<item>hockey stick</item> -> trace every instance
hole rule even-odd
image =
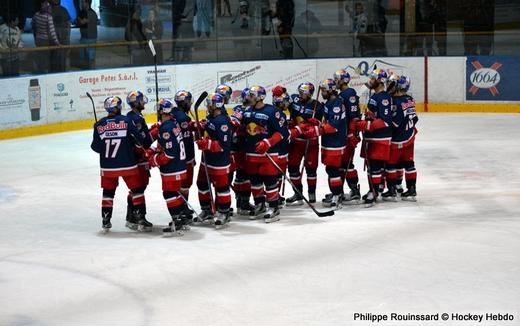
[[[98,121],[97,118],[95,107],[94,101],[90,93],[88,92],[86,92],[87,97],[89,98],[92,104],[92,107],[96,123]]]
[[[207,180],[209,190],[210,198],[210,202],[212,214],[216,214],[216,210],[214,198],[212,190],[212,186],[210,178],[209,179],[209,174],[205,157],[205,153],[203,150],[201,154],[202,155],[202,159],[205,163],[200,163],[204,165],[205,173]],[[198,138],[200,139],[202,138],[202,134],[200,126],[198,113],[198,109],[200,105],[208,95],[208,94],[205,90],[199,97],[196,102],[194,108],[195,116],[197,123],[197,130]]]
[[[155,85],[156,105],[157,119],[158,123],[160,121],[159,106],[159,99],[158,80],[157,61],[157,54],[152,40],[148,40],[148,45],[150,49],[154,59],[154,65]]]
[[[304,197],[302,193],[296,188],[294,184],[290,179],[286,177],[286,178],[295,190],[295,191],[305,202],[313,211],[318,217],[323,217],[330,216],[334,215],[334,211],[332,210],[320,212],[321,211],[316,210],[314,206],[310,203],[306,197]],[[280,167],[267,152],[265,155],[275,167],[279,172],[285,175],[285,173]]]
[[[190,210],[191,209],[193,211],[197,218],[200,218],[199,214],[196,211],[184,196],[180,191],[179,194],[184,201]]]

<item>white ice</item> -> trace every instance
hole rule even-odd
[[[156,170],[146,193],[149,219],[158,226],[152,234],[138,234],[124,228],[127,188],[122,184],[116,194],[113,232],[107,235],[100,235],[100,188],[97,156],[90,150],[91,130],[5,141],[0,143],[0,325],[368,325],[372,323],[353,321],[353,312],[441,313],[446,312],[475,313],[498,312],[515,314],[515,322],[487,322],[482,325],[519,325],[520,316],[520,114],[421,114],[416,149],[418,176],[418,202],[380,203],[374,208],[346,207],[331,218],[318,219],[306,208],[284,208],[280,222],[269,225],[236,217],[227,229],[217,231],[209,227],[194,227],[183,238],[162,238],[159,226],[169,221]],[[326,174],[320,169],[318,200],[327,192]],[[356,159],[356,165],[362,177],[362,192],[367,189],[362,160]],[[416,322],[394,322],[381,325],[420,325]],[[197,207],[196,191],[193,187],[189,201]],[[442,322],[441,325],[476,325],[472,323]]]

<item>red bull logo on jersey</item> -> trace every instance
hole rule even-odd
[[[118,122],[118,123],[111,121],[110,121],[105,125],[103,125],[97,126],[97,130],[99,134],[102,134],[106,132],[104,131],[116,130],[120,130],[124,129],[126,130],[128,126],[126,122],[122,121]]]
[[[258,134],[267,134],[267,130],[265,127],[255,124],[257,123],[251,122],[246,126],[246,130],[249,135],[254,136]]]
[[[468,92],[474,95],[481,89],[487,89],[493,96],[497,96],[499,92],[496,86],[500,83],[501,78],[500,74],[498,70],[502,67],[502,64],[498,62],[493,63],[489,68],[486,68],[477,60],[470,62],[475,69],[469,77],[470,81],[472,85]]]

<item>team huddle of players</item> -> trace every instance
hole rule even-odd
[[[414,161],[414,145],[417,117],[413,98],[407,94],[410,84],[409,78],[377,69],[372,72],[366,85],[371,91],[366,112],[362,116],[356,91],[349,87],[350,75],[343,69],[335,72],[333,78],[321,81],[314,100],[315,86],[308,82],[298,85],[297,94],[290,95],[282,85],[272,88],[272,104],[265,103],[267,92],[262,86],[252,86],[241,91],[241,105],[237,105],[230,114],[225,110],[233,91],[226,85],[220,85],[206,99],[206,119],[199,120],[192,108],[193,96],[187,91],[178,91],[173,99],[161,99],[158,106],[159,122],[148,128],[141,113],[148,99],[139,91],[129,92],[126,101],[132,110],[125,116],[121,115],[122,101],[119,97],[108,97],[103,104],[109,115],[96,122],[91,148],[100,155],[102,198],[102,229],[107,232],[111,227],[113,201],[119,178],[123,178],[129,189],[126,227],[140,231],[151,231],[153,226],[146,218],[145,192],[150,176],[149,169],[158,167],[161,175],[163,195],[172,221],[163,231],[167,236],[190,228],[188,224],[210,222],[219,228],[227,224],[232,214],[231,201],[231,188],[235,193],[237,213],[254,219],[261,218],[267,223],[279,221],[281,207],[303,205],[303,199],[312,204],[316,202],[317,172],[321,140],[321,161],[326,169],[330,191],[322,200],[324,206],[338,209],[347,204],[373,205],[379,196],[384,200],[395,201],[399,198],[415,201],[416,171]],[[355,151],[361,141],[360,154],[364,158],[368,174],[368,192],[361,196],[357,171],[353,163]],[[202,151],[196,182],[201,212],[196,214],[187,201],[193,181],[195,164],[195,146]],[[285,200],[280,194],[285,187],[286,171],[295,194]],[[302,172],[306,171],[308,199],[303,196]],[[402,186],[403,174],[406,180],[406,192]],[[344,193],[345,182],[350,190]]]

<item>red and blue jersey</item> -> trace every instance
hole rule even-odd
[[[282,137],[284,137],[280,141],[278,145],[278,152],[280,156],[283,156],[288,154],[289,146],[290,132],[288,126],[287,116],[283,111],[279,110],[280,114],[279,124],[282,126],[281,131]]]
[[[132,110],[133,111],[131,111],[127,113],[127,118],[128,117],[133,120],[135,126],[136,126],[138,133],[139,139],[143,147],[146,149],[150,148],[154,140],[150,134],[149,129],[143,116],[141,113],[138,113]]]
[[[166,164],[160,166],[160,172],[163,177],[170,177],[176,180],[181,180],[186,171],[186,161],[185,146],[183,141],[183,137],[181,129],[175,120],[167,120],[162,123],[159,130],[157,141],[165,155],[165,156],[171,160]]]
[[[232,126],[228,115],[220,114],[215,117],[207,116],[207,121],[205,127],[205,134],[213,141],[217,141],[222,149],[220,152],[214,152],[207,150],[205,152],[205,161],[207,166],[216,173],[219,173],[215,170],[219,170],[227,174],[230,166],[230,156],[232,137]]]
[[[408,95],[399,96],[393,97],[393,104],[392,121],[393,125],[392,138],[392,144],[400,145],[404,145],[413,140],[417,132],[416,127],[415,127],[418,121],[414,99]]]
[[[392,99],[390,95],[386,92],[382,91],[371,96],[368,103],[368,110],[371,111],[366,113],[367,119],[368,120],[373,122],[379,119],[383,121],[383,127],[369,132],[365,132],[364,139],[374,141],[386,141],[390,142],[392,135]]]
[[[336,129],[337,133],[325,134],[322,135],[322,148],[328,150],[333,150],[344,149],[346,144],[347,122],[347,112],[345,107],[343,103],[343,99],[339,96],[334,99],[328,100],[325,104],[323,109],[324,121]]]
[[[343,103],[346,109],[348,117],[347,124],[354,119],[361,119],[361,112],[359,104],[359,97],[356,92],[353,88],[347,88],[339,93],[339,97],[343,100]]]
[[[323,114],[323,108],[322,104],[313,99],[305,103],[301,102],[297,94],[291,94],[292,102],[289,108],[290,114],[290,118],[294,123],[296,125],[306,121],[314,116],[317,120],[322,120]],[[305,138],[299,135],[297,139],[303,140]],[[313,112],[316,107],[316,113]]]
[[[141,146],[137,129],[132,119],[122,115],[118,115],[110,117],[104,117],[94,124],[93,139],[91,146],[92,150],[100,154],[100,167],[102,176],[113,177],[123,176],[135,173],[137,166],[136,156],[134,152],[135,147]]]
[[[185,150],[186,162],[191,163],[195,158],[195,151],[193,131],[191,129],[190,124],[191,120],[190,116],[183,111],[179,110],[174,110],[171,114],[175,119],[180,128],[184,145]]]
[[[246,150],[246,155],[250,157],[261,157],[265,156],[256,153],[256,144],[264,139],[270,138],[273,134],[278,133],[283,136],[283,124],[280,119],[282,117],[282,113],[272,105],[264,104],[263,108],[249,108],[244,112],[243,123],[247,133],[245,146]],[[278,154],[280,141],[277,144],[268,149],[268,153]]]
[[[245,152],[245,130],[237,130],[233,132],[232,141],[231,152],[238,152],[240,151]],[[233,108],[233,112],[229,119],[239,124],[243,128],[242,124],[244,112],[248,108],[242,105],[238,105]]]

